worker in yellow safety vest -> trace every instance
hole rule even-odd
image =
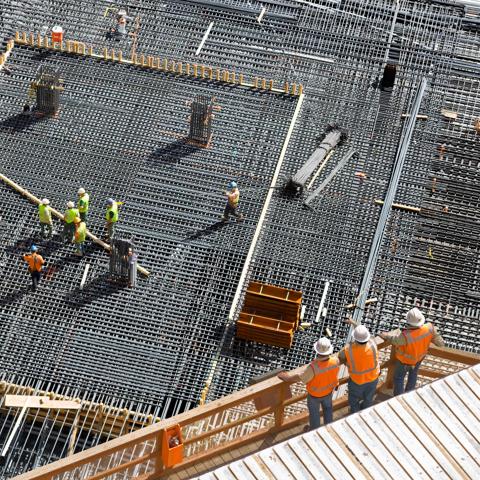
[[[87,234],[87,230],[86,225],[84,221],[82,221],[80,217],[76,217],[74,221],[75,228],[74,241],[77,247],[76,255],[81,256],[85,256],[85,242]]]
[[[277,377],[286,382],[296,382],[300,381],[306,384],[307,394],[307,404],[309,412],[309,427],[304,429],[315,429],[320,427],[320,405],[323,411],[324,425],[333,421],[333,411],[332,398],[334,389],[338,386],[339,360],[336,356],[332,356],[333,346],[328,338],[324,337],[318,340],[313,346],[315,351],[318,355],[303,371],[298,374],[294,374],[287,372],[281,372]]]
[[[419,309],[415,307],[407,312],[406,317],[407,327],[402,330],[398,329],[391,332],[383,332],[379,334],[380,337],[391,342],[395,349],[395,355],[396,359],[393,382],[394,382],[394,396],[415,389],[419,368],[429,349],[430,343],[434,343],[437,346],[444,346],[444,340],[431,323],[425,323],[425,317]],[[405,378],[408,375],[407,383],[405,388]]]
[[[122,202],[117,202],[113,199],[107,199],[107,207],[105,219],[106,219],[106,225],[107,237],[110,242],[113,238],[115,233],[115,227],[118,220],[118,207]]]
[[[353,341],[347,344],[338,356],[341,363],[346,363],[349,372],[348,391],[348,398],[351,413],[355,413],[372,405],[380,372],[377,346],[375,341],[371,336],[367,328],[363,325],[359,325],[354,328],[352,336]]]
[[[73,241],[75,230],[74,222],[75,218],[80,216],[78,209],[75,208],[75,204],[71,201],[67,202],[67,209],[64,214],[64,230],[63,234],[64,238],[64,242],[68,243],[72,243]]]
[[[227,190],[224,192],[227,197],[227,201],[224,212],[223,216],[221,218],[221,222],[228,222],[230,215],[234,216],[238,222],[242,221],[244,218],[242,214],[238,211],[239,199],[240,195],[238,187],[236,181],[230,181],[227,186]]]
[[[77,206],[80,216],[80,220],[81,218],[82,222],[85,222],[86,224],[89,207],[89,195],[85,190],[83,187],[78,189],[78,199]]]
[[[52,232],[53,224],[51,212],[51,207],[49,206],[50,202],[47,198],[43,198],[38,208],[39,220],[40,221],[41,237],[45,239],[50,239],[52,236]]]

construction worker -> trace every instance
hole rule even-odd
[[[322,407],[324,420],[324,424],[332,423],[333,419],[332,395],[334,390],[338,385],[339,360],[336,356],[332,356],[333,346],[328,338],[324,337],[318,340],[314,345],[314,349],[318,355],[300,374],[292,374],[288,372],[281,372],[277,377],[286,382],[296,382],[300,381],[306,384],[307,392],[307,404],[309,412],[309,429],[315,429],[320,427],[320,406]]]
[[[28,265],[28,270],[31,275],[32,281],[32,290],[35,291],[40,280],[41,276],[41,272],[45,261],[42,256],[37,253],[38,249],[36,245],[31,245],[31,253],[23,255],[23,259]]]
[[[338,356],[340,363],[347,365],[350,377],[348,383],[348,398],[351,413],[355,413],[372,405],[380,372],[377,347],[367,328],[363,325],[357,325],[353,331],[353,341],[345,346],[343,350],[339,352]]]
[[[41,237],[45,239],[50,239],[52,236],[52,230],[53,224],[51,212],[51,207],[49,206],[50,202],[47,198],[43,198],[38,208],[39,217],[41,233]]]
[[[80,216],[81,220],[86,223],[87,219],[88,212],[89,206],[89,195],[83,187],[78,189],[78,199],[77,206]]]
[[[77,250],[75,254],[79,256],[84,256],[85,252],[85,243],[87,232],[86,223],[82,221],[80,217],[76,217],[74,221],[75,229],[74,238],[74,242],[77,246]]]
[[[118,205],[120,204],[111,198],[107,200],[106,223],[107,237],[110,242],[114,236],[115,230],[115,226],[118,221]]]
[[[230,215],[234,215],[238,223],[243,220],[243,215],[238,211],[239,197],[239,192],[237,184],[235,181],[230,181],[227,186],[227,190],[224,192],[227,197],[227,201],[224,212],[223,216],[221,217],[221,221],[226,222],[229,220]]]
[[[391,342],[395,349],[395,355],[396,359],[393,382],[394,382],[394,389],[393,394],[396,395],[415,389],[419,368],[428,351],[430,343],[434,344],[441,347],[445,346],[443,339],[434,326],[430,323],[425,323],[425,317],[419,309],[415,307],[407,312],[406,317],[407,327],[402,330],[397,329],[391,332],[383,332],[379,334],[380,337]],[[408,375],[407,383],[405,388],[405,378]]]
[[[67,209],[64,214],[64,230],[63,232],[64,242],[68,243],[72,243],[73,241],[75,230],[74,222],[75,218],[80,216],[78,209],[75,208],[75,204],[70,200],[67,204]]]

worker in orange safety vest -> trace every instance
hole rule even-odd
[[[28,270],[31,275],[32,281],[32,290],[35,291],[40,280],[41,276],[41,272],[45,261],[41,255],[37,253],[38,249],[36,245],[31,245],[31,253],[23,255],[23,259],[28,265]]]
[[[307,394],[307,404],[309,412],[309,426],[304,429],[315,429],[320,427],[320,405],[323,411],[324,425],[333,421],[333,411],[332,398],[334,389],[338,386],[339,361],[337,357],[331,355],[333,351],[333,346],[328,338],[324,337],[318,340],[314,345],[314,350],[318,355],[300,374],[294,374],[287,372],[281,372],[277,377],[286,382],[296,382],[300,381],[306,384]]]
[[[407,327],[402,330],[397,329],[391,332],[383,332],[379,334],[380,337],[391,342],[395,349],[396,362],[394,372],[394,396],[415,389],[419,369],[422,362],[428,351],[430,343],[434,343],[437,346],[444,346],[444,340],[431,323],[425,323],[425,317],[419,309],[415,307],[407,312],[406,317]],[[405,378],[408,375],[407,383],[405,388]]]
[[[340,362],[346,364],[349,372],[348,391],[348,397],[351,414],[372,406],[380,371],[377,346],[375,341],[371,336],[367,328],[363,325],[359,325],[354,328],[352,336],[353,341],[345,346],[343,350],[339,352],[338,357]]]

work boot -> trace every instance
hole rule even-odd
[[[228,217],[225,217],[223,214],[220,218],[221,223],[222,222],[226,222],[228,221]]]
[[[241,213],[236,219],[237,222],[243,222],[244,218],[244,217]]]

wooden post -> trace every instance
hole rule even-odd
[[[25,45],[27,42],[27,35],[25,31],[23,32],[22,33],[22,41]]]
[[[164,469],[164,465],[162,459],[162,445],[163,431],[165,430],[160,430],[159,434],[155,436],[155,443],[154,454],[155,452],[154,461],[154,476],[159,475],[163,472]]]
[[[15,34],[15,41],[17,41],[17,43],[20,39],[20,35],[19,31],[16,31]]]
[[[279,428],[283,425],[284,417],[284,404],[286,393],[286,389],[289,388],[287,383],[282,383],[279,387],[279,403],[277,407],[276,406],[274,411],[275,423],[275,428]]]
[[[166,73],[168,70],[168,60],[166,59],[164,59],[163,64],[163,69]]]
[[[389,389],[393,388],[393,379],[395,367],[395,349],[393,345],[391,345],[390,360],[390,365],[388,366],[387,373],[385,381],[385,386],[388,390]]]
[[[198,76],[198,66],[197,64],[193,64],[193,76],[196,77]]]
[[[188,62],[186,65],[186,75],[190,75],[190,65]]]
[[[220,69],[217,68],[216,71],[216,80],[219,81],[220,81],[221,75]]]
[[[153,66],[153,58],[152,56],[148,56],[147,59],[147,63],[149,68],[152,68]]]
[[[243,74],[239,74],[239,84],[242,85],[244,84],[244,76]]]
[[[93,47],[91,44],[88,49],[88,54],[89,56],[93,56]]]

